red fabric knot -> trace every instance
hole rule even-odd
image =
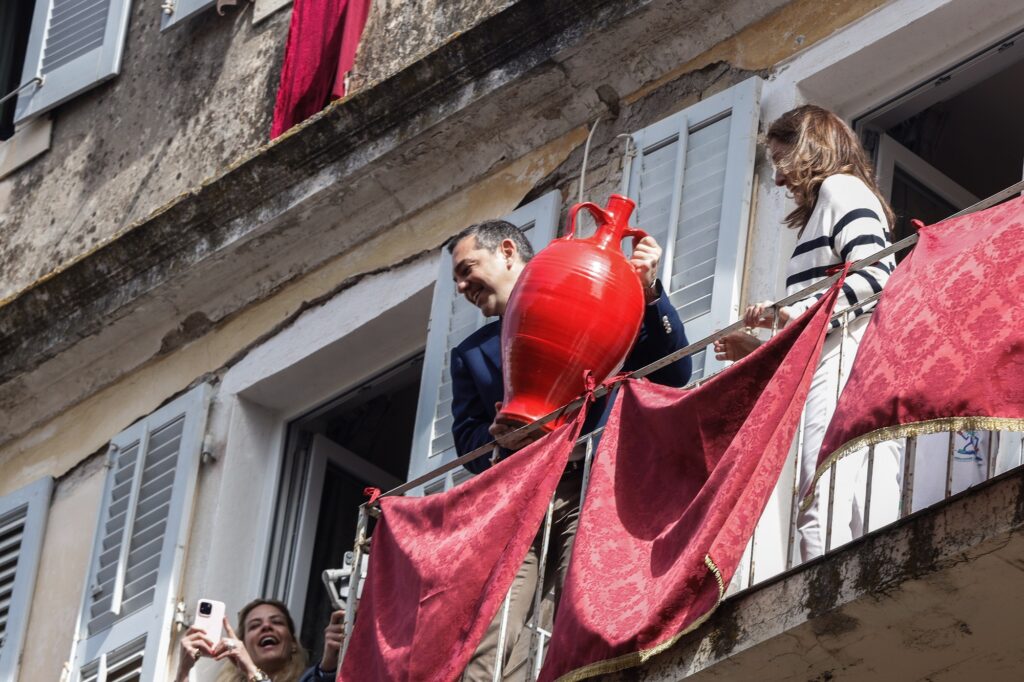
[[[371,505],[375,503],[380,497],[382,493],[381,489],[376,487],[366,487],[363,492],[365,496],[369,497],[367,504]]]

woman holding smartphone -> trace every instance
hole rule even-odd
[[[765,137],[777,186],[787,188],[797,207],[785,217],[785,226],[798,231],[797,244],[787,266],[786,295],[791,295],[828,276],[838,265],[863,259],[888,246],[893,213],[876,184],[872,168],[857,136],[839,116],[816,105],[805,105],[789,111],[771,124]],[[799,489],[805,492],[814,476],[821,443],[876,302],[861,303],[882,290],[896,263],[891,255],[847,277],[836,310],[852,307],[845,332],[838,319],[832,322],[806,401]],[[863,525],[867,468],[866,449],[848,456],[838,464],[833,507],[832,546],[837,546],[865,532]],[[870,516],[873,525],[882,525],[898,518],[900,449],[892,442],[875,445]],[[818,485],[813,505],[798,516],[801,555],[805,561],[824,551],[822,492],[827,490],[827,476]],[[786,307],[773,311],[771,302],[756,303],[745,311],[746,326],[771,328],[775,316],[779,328],[811,307],[824,294],[824,290]],[[753,351],[761,342],[751,334],[735,332],[714,343],[718,360],[738,360]]]
[[[306,651],[296,639],[294,623],[286,606],[281,601],[258,599],[246,605],[239,614],[239,636],[224,617],[224,637],[216,642],[202,628],[190,627],[181,640],[176,682],[187,682],[190,671],[201,656],[227,662],[217,677],[217,682],[333,682],[344,637],[343,628],[344,611],[335,611],[325,631],[324,653],[320,663],[308,668]]]

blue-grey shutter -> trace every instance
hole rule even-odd
[[[760,79],[754,77],[633,134],[636,155],[630,162],[627,194],[638,203],[634,223],[656,238],[664,250],[660,276],[670,299],[684,323],[689,340],[698,340],[738,318],[742,268],[749,219],[759,113]],[[704,351],[694,356],[694,380],[710,373],[721,365]]]
[[[26,89],[18,97],[14,122],[20,122],[50,109],[91,87],[116,75],[119,71],[130,10],[130,0],[37,0],[26,55],[21,83],[26,83],[37,77],[42,79],[42,83]]]
[[[46,477],[0,498],[0,680],[18,680],[18,670],[42,546],[53,482],[52,478]]]
[[[180,576],[181,556],[186,542],[209,400],[209,387],[204,383],[115,436],[108,451],[108,471],[79,624],[79,639],[75,658],[80,679],[106,680],[104,672],[140,658],[143,679],[155,679],[158,663],[170,643],[170,623]]]
[[[438,278],[435,284],[418,404],[413,446],[410,463],[409,478],[415,478],[455,458],[451,413],[452,391],[449,367],[451,349],[487,322],[477,309],[456,292],[452,276],[451,255],[443,248],[439,258]],[[534,248],[538,250],[555,238],[561,203],[560,192],[552,191],[503,218],[525,230]],[[445,488],[459,481],[460,472],[447,475]]]
[[[161,31],[166,30],[203,10],[207,9],[215,4],[215,0],[161,0],[161,8],[162,12],[161,23]]]

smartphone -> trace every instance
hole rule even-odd
[[[205,599],[200,599],[198,603],[196,613],[193,624],[194,627],[203,629],[208,637],[216,644],[222,637],[223,620],[225,613],[225,604],[220,601]]]

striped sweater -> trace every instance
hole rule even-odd
[[[890,244],[888,226],[881,204],[865,183],[855,176],[838,174],[829,177],[821,184],[818,200],[807,223],[800,236],[787,267],[786,296],[791,295],[824,278],[835,267],[845,262],[854,262],[869,256]],[[858,272],[850,273],[843,286],[843,295],[836,303],[836,312],[852,306],[882,290],[895,265],[894,256],[890,256]],[[802,313],[826,293],[821,291],[792,305],[793,318]],[[872,302],[854,310],[855,317],[869,312],[876,304]],[[833,320],[833,329],[839,328],[839,320]]]

